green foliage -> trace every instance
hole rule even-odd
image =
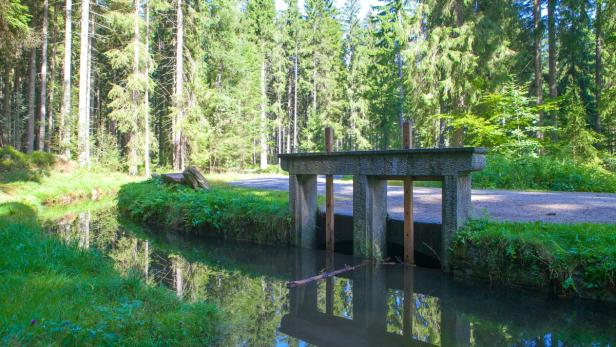
[[[470,221],[456,236],[452,248],[456,270],[485,278],[497,283],[554,290],[558,294],[576,293],[583,296],[594,297],[613,297],[616,293],[616,251],[613,246],[616,241],[616,225],[583,224],[519,223],[499,223],[482,220]]]
[[[176,229],[197,233],[211,233],[226,237],[263,243],[290,244],[291,219],[288,211],[287,192],[251,190],[223,185],[215,185],[208,191],[191,189],[186,187],[165,185],[156,178],[148,181],[129,184],[122,187],[118,194],[118,207],[122,213],[139,223],[164,225]]]
[[[113,268],[109,260],[97,253],[85,251],[66,244],[53,237],[43,234],[37,222],[36,212],[23,204],[13,203],[0,204],[0,246],[4,250],[0,256],[0,274],[4,280],[0,283],[0,290],[11,295],[4,295],[0,301],[0,341],[5,345],[72,345],[76,344],[103,345],[203,345],[211,343],[215,334],[218,313],[214,307],[203,302],[190,304],[181,302],[167,289],[148,286],[140,280],[130,277],[121,277]]]
[[[0,148],[0,183],[4,183],[18,181],[40,181],[42,177],[47,176],[49,172],[56,160],[55,155],[44,152],[34,152],[30,154],[23,153],[10,146]]]
[[[516,158],[510,158],[500,155],[488,155],[486,168],[482,171],[473,173],[472,180],[474,188],[504,189],[525,190],[529,189],[534,190],[577,191],[616,193],[616,174],[609,171],[597,164],[580,164],[569,160],[550,157],[543,157],[523,156]]]

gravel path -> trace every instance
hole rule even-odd
[[[475,217],[487,216],[494,220],[509,221],[541,221],[555,223],[578,223],[582,222],[601,223],[616,223],[616,194],[596,193],[548,192],[529,192],[498,190],[472,190],[473,213]],[[414,192],[414,216],[416,221],[440,223],[441,217],[441,188],[425,188],[415,187]],[[249,178],[238,181],[231,182],[232,185],[274,190],[288,190],[288,178],[281,176],[267,176],[256,178]],[[335,196],[336,200],[335,209],[336,213],[352,215],[352,181],[335,180]],[[403,219],[403,189],[399,186],[388,186],[388,210],[391,217],[395,219]],[[319,193],[324,195],[325,187],[325,181],[323,177],[319,177],[318,184]]]

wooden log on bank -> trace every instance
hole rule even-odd
[[[170,173],[168,174],[163,174],[160,176],[163,182],[173,184],[183,184],[185,183],[184,178],[182,173]]]
[[[190,186],[194,189],[202,189],[209,190],[209,185],[206,179],[196,167],[192,166],[187,168],[181,173],[172,173],[164,174],[160,175],[161,180],[166,183],[171,184],[177,184]]]
[[[206,179],[196,167],[191,166],[186,168],[182,174],[184,179],[185,183],[190,186],[194,189],[202,189],[209,190],[209,185]]]

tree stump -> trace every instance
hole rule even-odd
[[[182,174],[183,175],[184,183],[190,186],[194,189],[202,189],[209,190],[209,185],[206,179],[196,167],[192,166],[186,168]]]

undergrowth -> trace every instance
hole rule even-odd
[[[139,223],[154,224],[193,233],[209,233],[230,238],[270,244],[290,244],[291,219],[288,210],[288,199],[287,192],[258,190],[229,186],[225,184],[213,184],[211,190],[197,190],[177,185],[164,185],[157,178],[142,182],[127,184],[118,192],[118,209],[126,216]]]
[[[0,247],[4,250],[0,254],[0,291],[5,294],[0,297],[0,345],[205,345],[212,344],[216,331],[218,313],[215,307],[204,302],[186,303],[176,298],[172,292],[163,288],[146,285],[136,274],[121,277],[114,269],[111,261],[97,252],[79,249],[41,231],[35,210],[23,204],[13,202],[0,204]]]
[[[572,161],[548,157],[527,157],[515,159],[490,154],[487,158],[487,164],[484,170],[473,173],[472,182],[474,188],[529,190],[562,191],[595,192],[601,192],[616,193],[616,173],[607,170],[599,165],[579,164]]]
[[[605,294],[612,296],[616,295],[616,232],[616,224],[571,224],[489,222],[484,220],[475,220],[470,222],[457,234],[453,244],[453,266],[458,270],[485,277],[493,282],[505,284],[545,288],[551,286],[559,294],[577,294],[583,296],[599,297]]]

